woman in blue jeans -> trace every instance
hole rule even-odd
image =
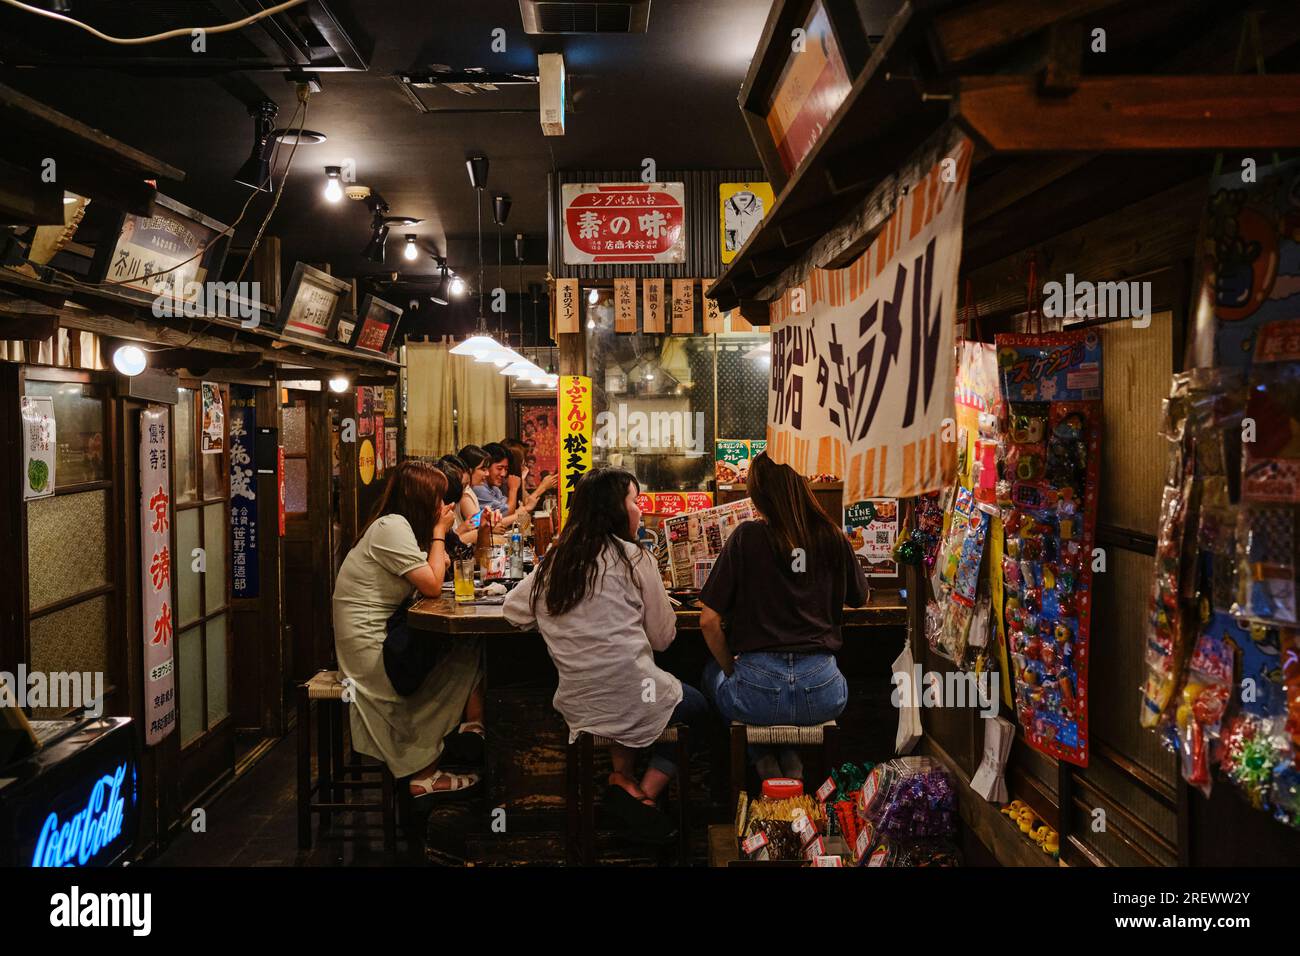
[[[701,687],[725,720],[760,725],[814,725],[838,717],[847,703],[847,684],[833,656],[842,644],[840,629],[843,606],[861,607],[868,598],[868,586],[847,538],[814,499],[804,479],[788,466],[773,463],[764,452],[753,459],[747,487],[761,519],[740,524],[728,539],[700,596],[702,630],[713,658],[705,667]],[[751,747],[750,755],[763,779],[781,775],[802,778],[802,767],[795,750]]]

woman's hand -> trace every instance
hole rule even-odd
[[[535,492],[536,497],[540,497],[557,486],[558,482],[558,475],[555,473],[550,473],[539,484]]]
[[[448,531],[455,522],[455,505],[446,504],[441,507],[439,517],[435,525],[434,532],[434,536],[440,536],[445,538]]]

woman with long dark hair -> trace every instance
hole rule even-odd
[[[706,664],[702,688],[726,720],[759,725],[815,725],[838,717],[847,702],[847,685],[834,656],[841,646],[842,607],[861,607],[869,597],[867,583],[846,536],[815,500],[804,478],[761,452],[750,465],[747,487],[761,520],[742,522],[728,538],[701,594],[701,629],[714,660]],[[749,752],[762,777],[802,777],[802,767],[796,751],[754,748]]]
[[[409,777],[413,796],[466,789],[478,782],[478,774],[454,774],[438,769],[446,738],[453,740],[468,732],[462,718],[482,729],[481,652],[477,640],[457,638],[440,648],[442,657],[424,656],[430,667],[406,693],[397,690],[385,651],[392,620],[416,590],[424,596],[439,596],[449,563],[446,539],[455,518],[453,505],[445,501],[448,485],[444,471],[425,462],[403,461],[391,473],[367,525],[341,566],[333,596],[334,635],[340,670],[350,682],[355,696],[350,709],[353,749],[384,761],[396,778]],[[433,639],[415,634],[414,640]]]
[[[656,843],[672,837],[672,826],[655,804],[676,772],[670,745],[655,746],[648,769],[638,782],[635,776],[636,751],[653,746],[670,721],[696,723],[708,713],[702,694],[656,666],[653,652],[665,650],[675,638],[675,617],[653,557],[635,542],[641,514],[636,502],[640,489],[635,477],[622,470],[604,469],[587,474],[576,487],[565,524],[541,563],[506,598],[504,616],[517,626],[539,629],[560,677],[553,703],[568,723],[571,743],[581,731],[615,740],[605,809],[638,837]]]

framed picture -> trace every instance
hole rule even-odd
[[[351,291],[351,284],[299,261],[295,267],[280,308],[270,330],[284,336],[319,343],[334,343],[343,305]]]
[[[834,0],[775,0],[740,95],[741,111],[772,187],[778,195],[827,128],[869,59],[871,42],[855,4]],[[791,36],[799,37],[798,45],[791,42]]]
[[[228,246],[227,226],[162,194],[156,194],[148,216],[120,212],[110,224],[105,240],[97,247],[90,274],[93,281],[107,283],[113,289],[139,301],[152,303],[160,296],[167,296],[176,314],[207,313],[207,301],[198,285],[219,278]],[[236,306],[231,302],[227,307],[234,311]]]
[[[371,294],[367,294],[354,321],[351,335],[345,344],[354,349],[386,356],[392,345],[404,310]]]

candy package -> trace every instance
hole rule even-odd
[[[1228,705],[1234,684],[1235,652],[1232,644],[1217,637],[1212,631],[1208,629],[1201,634],[1191,659],[1188,678],[1182,690],[1182,700],[1175,714],[1182,777],[1208,797],[1212,784],[1213,752],[1219,737],[1221,723]]]
[[[1296,522],[1300,509],[1284,505],[1245,504],[1239,508],[1236,532],[1237,552],[1237,598],[1232,610],[1236,616],[1257,621],[1283,625],[1297,624],[1296,576],[1295,553],[1297,535]]]

